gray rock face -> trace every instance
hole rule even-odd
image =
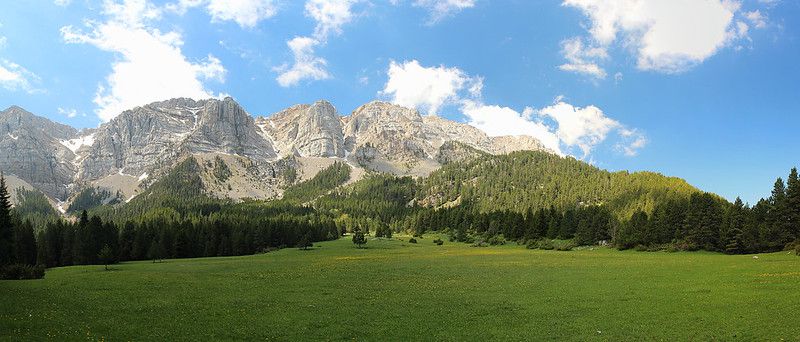
[[[280,155],[297,155],[305,157],[344,157],[345,153],[341,118],[334,107],[328,101],[318,101],[311,105],[297,105],[289,108],[265,118],[258,118],[255,123],[261,128],[262,132],[274,142]]]
[[[124,112],[109,122],[97,129],[92,146],[85,152],[85,156],[80,163],[79,179],[88,181],[95,180],[114,173],[126,174],[138,177],[154,170],[170,167],[182,156],[189,154],[214,152],[239,155],[259,161],[263,161],[277,157],[272,144],[260,135],[252,117],[230,98],[220,101],[215,99],[198,101],[180,98],[151,104]]]
[[[78,133],[74,128],[64,125],[58,124],[32,114],[18,107],[14,106],[0,112],[0,170],[8,174],[14,175],[37,188],[52,198],[62,199],[66,198],[68,191],[66,185],[71,183],[75,172],[74,166],[70,162],[74,157],[74,153],[61,142]]]
[[[354,156],[360,164],[368,164],[376,160],[411,166],[418,163],[430,162],[440,163],[463,159],[464,150],[451,145],[443,146],[449,142],[457,142],[478,151],[493,154],[503,154],[518,150],[546,150],[538,140],[532,137],[489,137],[482,131],[472,126],[435,116],[422,116],[415,110],[383,102],[372,102],[356,109],[350,117],[344,119],[344,133],[346,150]]]
[[[517,151],[532,150],[546,151],[553,152],[546,147],[536,138],[529,136],[500,136],[491,138],[492,144],[492,154],[506,154]]]
[[[179,98],[146,105],[128,110],[98,128],[80,131],[36,116],[17,107],[12,107],[0,113],[0,170],[13,175],[39,189],[54,199],[65,200],[85,186],[98,186],[122,191],[127,197],[134,196],[143,186],[169,171],[178,162],[190,155],[214,161],[220,155],[232,169],[231,183],[220,182],[211,195],[222,197],[275,196],[286,182],[283,178],[290,166],[287,162],[295,156],[315,158],[343,158],[369,169],[399,174],[424,176],[445,163],[473,158],[484,153],[498,154],[521,150],[546,150],[539,141],[531,137],[489,137],[480,130],[468,125],[433,116],[422,116],[415,110],[377,101],[358,107],[349,117],[341,117],[330,103],[323,101],[291,107],[270,116],[255,119],[231,98],[200,100]],[[233,191],[231,184],[238,188],[248,187],[251,191]]]

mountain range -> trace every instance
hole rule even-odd
[[[203,188],[212,197],[238,199],[279,199],[286,187],[309,178],[338,161],[350,164],[352,182],[370,171],[397,175],[426,176],[443,165],[479,154],[499,155],[521,150],[548,151],[538,139],[526,136],[491,137],[475,127],[434,116],[422,116],[418,111],[384,102],[374,101],[361,106],[345,117],[328,101],[296,105],[268,116],[254,117],[230,97],[224,99],[195,100],[180,98],[157,102],[128,110],[96,128],[80,130],[48,120],[14,105],[0,113],[0,168],[5,174],[12,190],[20,187],[41,190],[62,212],[82,190],[98,188],[121,201],[129,201],[190,156],[204,166]],[[224,182],[214,173],[225,172]]]

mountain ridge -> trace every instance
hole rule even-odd
[[[321,99],[310,104],[298,104],[267,116],[253,116],[230,97],[221,100],[178,98],[155,102],[130,109],[96,128],[78,130],[12,106],[0,113],[0,169],[25,181],[57,202],[66,204],[83,189],[97,187],[122,194],[125,200],[130,200],[190,155],[213,161],[215,156],[223,157],[232,171],[231,183],[217,186],[214,195],[219,197],[268,199],[279,198],[288,184],[286,174],[290,168],[311,168],[291,171],[310,179],[321,167],[311,165],[326,159],[343,161],[355,169],[355,177],[369,171],[384,172],[399,175],[426,176],[452,158],[443,155],[451,152],[444,143],[456,142],[489,154],[507,153],[514,150],[547,150],[536,138],[490,137],[475,127],[442,118],[420,115],[419,111],[380,101],[372,101],[361,106],[348,115],[341,115],[330,102]],[[234,185],[263,189],[240,193],[224,190]],[[522,141],[512,147],[507,141]]]

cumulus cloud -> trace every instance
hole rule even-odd
[[[535,137],[546,147],[558,154],[562,155],[577,149],[584,158],[590,155],[593,149],[613,135],[617,142],[614,149],[628,156],[633,156],[646,145],[647,140],[639,130],[631,128],[609,117],[599,108],[595,106],[578,107],[565,102],[563,96],[557,97],[553,104],[540,109],[527,107],[521,112],[509,107],[484,103],[482,99],[483,78],[471,76],[458,68],[441,66],[425,67],[415,60],[399,63],[391,61],[387,75],[388,80],[380,95],[389,96],[392,103],[435,114],[445,105],[455,105],[467,119],[467,123],[486,132],[488,136],[525,135]]]
[[[508,107],[493,105],[486,105],[477,101],[469,100],[464,100],[461,111],[468,119],[469,124],[483,131],[489,136],[524,135],[531,136],[538,139],[547,148],[560,155],[564,155],[561,150],[559,137],[554,133],[550,127],[540,121],[530,117],[527,109],[522,114]]]
[[[272,0],[210,0],[207,6],[208,11],[214,21],[233,21],[242,27],[251,28],[257,25],[261,20],[273,17],[277,13],[277,8]]]
[[[68,118],[73,118],[78,116],[78,113],[76,109],[66,109],[58,106],[57,111],[60,115],[66,116]]]
[[[305,5],[305,11],[306,15],[312,18],[316,21],[316,25],[314,33],[314,37],[321,41],[325,41],[330,34],[341,34],[343,25],[350,22],[353,17],[352,6],[360,1],[358,0],[308,0]]]
[[[609,58],[605,48],[599,47],[590,47],[585,45],[580,37],[576,37],[562,42],[562,53],[568,62],[559,66],[561,70],[579,73],[592,76],[599,79],[606,78],[606,71],[593,61]]]
[[[594,147],[604,141],[612,131],[617,131],[622,136],[631,136],[636,132],[626,128],[617,121],[608,117],[596,106],[577,107],[562,101],[535,111],[539,117],[551,119],[556,123],[555,134],[564,145],[571,147],[578,147],[582,152],[584,157],[588,156]],[[630,155],[635,155],[634,151],[644,145],[637,147],[627,146],[631,151]]]
[[[685,0],[661,1],[629,0],[564,0],[563,5],[581,10],[589,19],[588,33],[592,43],[591,49],[604,49],[617,41],[635,54],[638,69],[669,73],[682,72],[704,61],[735,40],[746,37],[747,30],[744,23],[734,19],[740,13],[740,3],[732,0],[709,0],[705,1]],[[564,49],[565,58],[572,64],[573,51],[583,51],[587,48],[582,46],[583,50]],[[583,59],[596,62],[605,58],[601,56]],[[587,62],[585,70],[589,70],[588,74],[592,74],[591,62]],[[582,70],[577,67],[563,69],[570,71]]]
[[[296,37],[287,43],[294,56],[294,62],[292,66],[284,65],[274,69],[281,74],[277,77],[278,83],[284,87],[294,86],[304,79],[321,80],[330,78],[330,75],[325,68],[327,64],[326,60],[320,57],[315,56],[314,51],[314,47],[319,45],[319,41],[309,37],[304,37]]]
[[[327,43],[328,36],[332,34],[339,35],[342,31],[342,26],[350,22],[354,16],[352,7],[361,0],[308,0],[305,5],[305,14],[316,21],[313,37],[299,36],[287,42],[295,60],[291,67],[286,64],[272,69],[280,73],[276,79],[281,86],[286,87],[295,86],[303,80],[320,80],[332,78],[326,67],[328,62],[323,58],[315,55],[314,49]]]
[[[122,111],[156,101],[177,97],[204,98],[214,97],[213,93],[205,88],[204,81],[211,80],[223,82],[226,71],[220,60],[211,55],[199,61],[190,61],[181,50],[183,42],[180,33],[174,31],[163,32],[156,28],[151,27],[151,23],[161,17],[161,9],[143,0],[127,0],[120,3],[108,1],[104,3],[103,12],[107,20],[103,22],[87,21],[88,32],[69,26],[62,27],[61,34],[65,42],[76,44],[90,44],[102,50],[115,53],[119,57],[112,65],[112,72],[107,77],[104,84],[99,85],[93,102],[97,105],[96,113],[101,120],[108,121],[119,115]]]
[[[412,4],[415,6],[427,9],[430,13],[428,24],[433,24],[445,18],[468,8],[471,8],[475,6],[475,0],[417,0]]]
[[[261,21],[272,17],[278,13],[278,7],[273,0],[179,0],[178,2],[166,4],[164,8],[169,11],[183,15],[187,10],[191,8],[204,6],[206,10],[211,17],[213,22],[233,21],[243,28],[253,28]]]
[[[438,110],[446,103],[455,103],[460,99],[458,92],[470,88],[474,91],[482,89],[482,80],[478,78],[471,78],[458,68],[448,68],[444,66],[430,67],[422,67],[416,59],[400,63],[391,60],[388,71],[388,80],[380,94],[391,97],[392,102],[406,107],[417,108],[429,114],[437,114]]]
[[[31,94],[41,92],[41,90],[34,87],[34,84],[39,82],[40,78],[35,74],[20,65],[8,60],[0,59],[0,87],[10,91],[16,91],[21,90]]]
[[[753,11],[745,12],[744,14],[746,18],[750,21],[753,26],[758,29],[766,28],[767,24],[767,20],[766,16],[761,13],[760,10],[755,10]]]

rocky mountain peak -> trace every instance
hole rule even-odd
[[[0,113],[0,169],[41,190],[54,199],[64,200],[84,187],[95,186],[121,191],[128,198],[189,156],[199,157],[204,165],[221,157],[236,175],[234,183],[214,185],[218,196],[225,196],[231,184],[261,189],[260,194],[278,194],[282,175],[289,167],[279,157],[291,156],[304,157],[285,159],[313,163],[316,158],[344,158],[353,165],[366,169],[403,175],[425,176],[445,163],[471,158],[485,153],[500,154],[525,149],[544,150],[542,144],[533,137],[489,137],[476,127],[435,116],[423,116],[416,110],[381,101],[372,101],[357,108],[344,118],[330,102],[323,100],[292,106],[270,116],[254,118],[231,97],[222,100],[178,98],[152,103],[127,110],[96,129],[77,131],[71,127],[55,123],[13,106]]]
[[[310,105],[296,105],[274,114],[267,118],[259,118],[256,123],[262,130],[275,144],[282,155],[295,155],[311,157],[341,157],[345,155],[341,118],[333,105],[326,101],[320,100]]]

